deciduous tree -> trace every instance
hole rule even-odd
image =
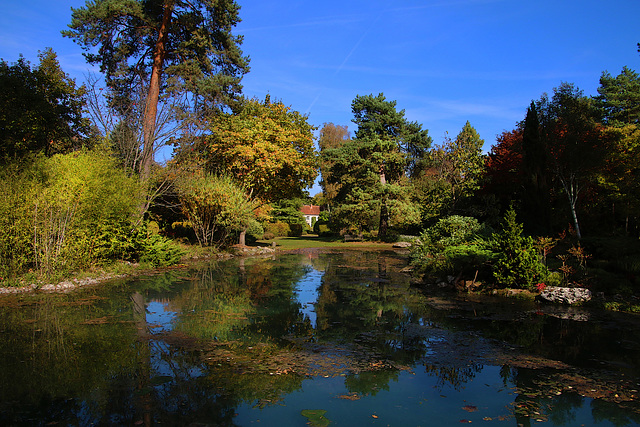
[[[235,183],[233,179],[227,176],[215,176],[199,172],[188,176],[184,176],[176,182],[182,210],[187,219],[191,222],[199,243],[203,246],[209,246],[223,243],[232,232],[240,233],[246,230],[254,216],[254,211],[257,206],[255,202],[250,199],[243,188]]]
[[[497,137],[496,143],[491,149],[486,159],[484,192],[495,195],[500,202],[502,206],[508,206],[511,201],[520,199],[522,186],[524,181],[524,173],[522,147],[523,131],[521,125],[515,129],[510,131],[505,131]]]
[[[264,103],[256,99],[246,100],[238,113],[218,114],[208,117],[208,128],[211,133],[192,144],[186,144],[181,147],[177,155],[178,162],[191,162],[195,156],[207,171],[217,174],[227,173],[248,190],[253,198],[257,198],[267,202],[302,197],[304,190],[312,185],[317,175],[317,160],[313,140],[313,126],[308,123],[307,117],[279,102],[272,103],[268,96]]]
[[[454,141],[447,137],[442,145],[433,150],[430,154],[431,165],[436,171],[435,178],[443,183],[440,187],[446,189],[447,195],[445,199],[448,206],[444,208],[451,213],[455,210],[460,200],[473,194],[480,186],[480,180],[484,165],[484,159],[482,153],[482,147],[484,143],[475,129],[467,121]]]
[[[42,152],[48,155],[65,152],[81,145],[89,132],[88,124],[81,114],[84,105],[85,87],[76,87],[75,82],[60,67],[55,53],[51,48],[39,53],[40,63],[33,68],[22,56],[16,63],[11,65],[0,59],[0,135],[0,164],[12,158],[19,158],[29,153]]]
[[[336,125],[332,123],[324,123],[319,133],[318,144],[320,150],[319,163],[319,169],[321,176],[320,184],[323,190],[323,194],[326,203],[330,205],[337,194],[341,184],[338,182],[331,183],[331,168],[333,164],[329,156],[326,155],[327,150],[338,148],[342,144],[351,139],[350,133],[347,126]]]
[[[593,181],[595,174],[602,165],[604,154],[603,140],[601,136],[601,128],[596,120],[596,113],[593,107],[592,100],[584,96],[582,91],[572,84],[565,83],[554,89],[554,94],[550,102],[544,95],[537,106],[542,116],[541,122],[543,135],[550,154],[551,163],[554,174],[567,198],[573,224],[578,237],[581,238],[582,234],[578,218],[578,202],[586,187]]]

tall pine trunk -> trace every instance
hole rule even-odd
[[[174,0],[167,0],[164,5],[164,10],[162,22],[158,33],[158,37],[153,54],[153,63],[143,120],[143,136],[144,136],[141,175],[141,180],[146,182],[149,178],[151,174],[151,168],[153,164],[154,145],[156,126],[156,121],[159,98],[162,69],[166,53],[166,49],[168,29],[174,6]]]

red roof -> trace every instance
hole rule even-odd
[[[301,208],[301,212],[305,215],[319,215],[320,213],[320,206],[312,205],[303,205]]]

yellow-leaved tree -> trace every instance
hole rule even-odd
[[[267,202],[302,197],[305,189],[311,187],[317,175],[317,155],[313,142],[313,133],[314,127],[307,122],[307,117],[279,102],[272,103],[268,95],[264,102],[255,99],[245,100],[241,109],[235,114],[218,114],[209,118],[208,127],[210,134],[193,143],[182,146],[177,156],[178,161],[187,160],[191,163],[195,158],[206,172],[218,175],[226,174],[232,177],[247,190],[252,198]]]

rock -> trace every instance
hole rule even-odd
[[[540,294],[540,298],[546,301],[552,302],[554,303],[569,304],[569,305],[589,301],[592,297],[591,291],[587,289],[583,288],[550,287],[546,287]]]
[[[234,245],[230,250],[232,254],[239,256],[251,256],[272,255],[275,253],[275,249],[272,247],[251,247],[239,245]]]
[[[392,245],[393,248],[409,248],[413,245],[409,242],[397,242]]]
[[[529,293],[527,290],[521,289],[506,289],[505,296],[517,298],[522,297],[524,298]]]

